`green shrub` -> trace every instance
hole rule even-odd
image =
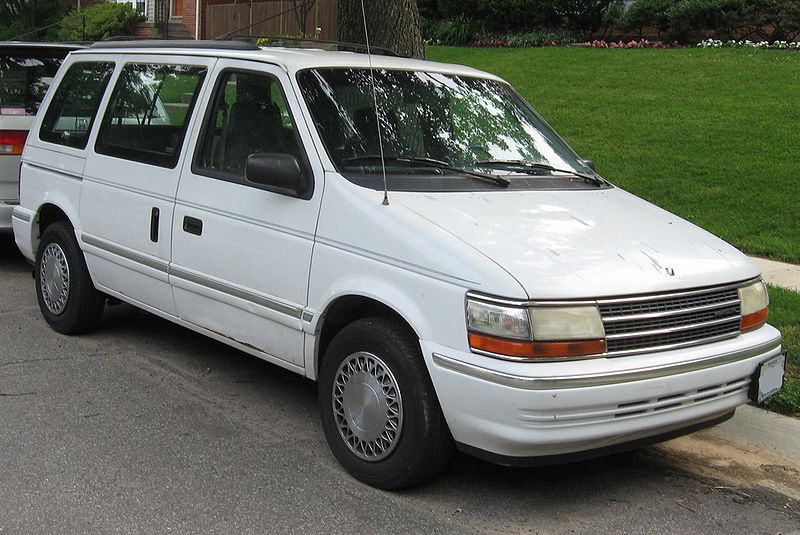
[[[670,8],[668,14],[670,21],[670,29],[673,36],[684,38],[710,30],[718,37],[725,37],[729,39],[736,39],[742,35],[743,29],[747,27],[747,14],[748,0],[682,0]]]
[[[506,47],[519,48],[525,48],[545,46],[565,46],[579,41],[581,37],[567,30],[541,30],[523,33],[516,33],[493,36],[490,37],[504,42]]]
[[[429,40],[455,44],[468,42],[467,34],[478,35],[515,34],[557,29],[564,29],[587,38],[591,35],[603,37],[613,28],[643,36],[646,30],[654,30],[664,38],[684,41],[688,38],[716,37],[720,39],[789,40],[800,38],[800,0],[636,0],[626,8],[621,0],[418,0],[427,21],[424,31]]]
[[[641,37],[645,28],[653,28],[657,30],[660,35],[669,35],[670,29],[670,24],[669,11],[677,2],[677,0],[637,0],[626,9],[620,21],[621,29],[628,32],[634,32]]]
[[[141,17],[129,4],[121,4],[106,2],[102,2],[80,10],[72,10],[63,19],[60,33],[61,39],[69,41],[92,40],[99,40],[118,35],[132,35]]]
[[[747,13],[748,22],[752,28],[751,35],[755,38],[772,41],[783,40],[793,41],[800,37],[800,3],[796,0],[753,0],[748,2]]]
[[[551,0],[482,0],[475,16],[483,22],[490,31],[501,31],[510,32],[543,28],[555,28],[561,24],[561,16],[557,13],[555,2]]]
[[[476,22],[464,17],[457,17],[457,18],[440,22],[430,29],[431,33],[430,40],[439,44],[445,45],[456,46],[467,45],[477,36],[483,31]]]
[[[483,0],[438,0],[435,4],[435,8],[438,13],[440,18],[447,19],[454,19],[462,17],[471,18],[478,18],[477,15]],[[425,11],[430,12],[433,6]]]
[[[604,37],[616,29],[618,29],[622,20],[626,10],[624,2],[615,2],[602,14],[601,27],[602,36]]]
[[[603,28],[604,18],[609,11],[616,8],[617,5],[622,3],[618,0],[550,0],[553,5],[557,16],[565,20],[567,28],[573,31],[581,33],[587,38],[592,34]]]

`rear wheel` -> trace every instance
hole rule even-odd
[[[75,237],[73,228],[66,222],[60,221],[47,227],[41,237],[36,259],[35,276],[36,292],[41,312],[46,321],[56,331],[65,334],[79,334],[87,332],[95,328],[99,322],[104,306],[105,296],[94,288],[82,253]]]
[[[349,473],[364,483],[383,489],[394,490],[420,484],[438,475],[450,459],[453,443],[420,351],[418,341],[402,323],[388,318],[377,317],[359,320],[347,326],[331,341],[321,366],[319,381],[319,407],[325,436],[336,458]]]

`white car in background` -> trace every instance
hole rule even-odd
[[[0,42],[0,232],[11,232],[11,215],[13,208],[18,202],[18,186],[20,158],[27,136],[39,107],[60,65],[68,53],[79,47],[75,45],[48,43]]]
[[[44,102],[23,154],[20,204],[12,212],[16,243],[35,266],[35,289],[43,317],[58,333],[77,334],[96,328],[109,295],[317,381],[322,430],[337,460],[355,477],[378,488],[397,489],[429,480],[444,468],[454,448],[503,464],[561,462],[669,438],[723,421],[748,400],[760,402],[781,388],[785,358],[779,331],[767,324],[768,294],[757,267],[741,252],[705,231],[613,185],[595,174],[502,78],[464,66],[358,53],[258,47],[236,42],[105,42],[70,55]]]

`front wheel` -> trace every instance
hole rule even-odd
[[[319,406],[324,433],[337,460],[354,477],[372,486],[388,490],[397,490],[422,483],[438,475],[448,462],[453,450],[453,443],[420,351],[418,342],[403,324],[387,318],[376,317],[359,320],[347,326],[333,339],[323,359],[319,379]]]
[[[80,334],[92,330],[99,322],[104,306],[105,296],[95,289],[88,271],[83,254],[77,242],[73,228],[67,222],[57,222],[47,227],[41,237],[36,259],[35,274],[36,293],[43,317],[54,330],[63,334]]]

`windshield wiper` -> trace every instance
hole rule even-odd
[[[343,159],[341,163],[348,164],[369,161],[377,161],[409,163],[448,171],[483,180],[502,187],[508,187],[511,182],[508,178],[481,172],[468,170],[452,166],[444,161],[426,157],[408,156],[386,156],[382,158],[381,155],[369,154]]]
[[[553,172],[567,173],[599,186],[603,186],[607,183],[596,174],[592,175],[572,170],[556,168],[548,164],[527,160],[483,160],[475,162],[476,166],[513,168],[526,172],[529,170],[543,170]]]

